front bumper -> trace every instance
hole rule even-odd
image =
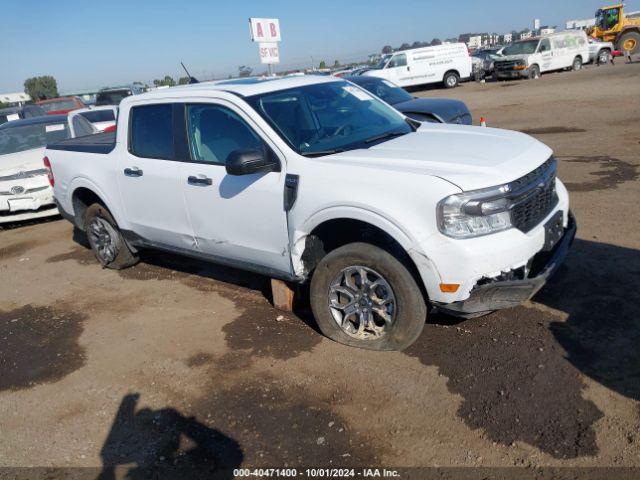
[[[439,310],[457,316],[474,316],[489,312],[518,306],[535,295],[562,264],[575,237],[577,228],[574,216],[569,212],[568,224],[561,239],[550,252],[538,255],[544,255],[545,264],[537,269],[538,273],[534,276],[523,280],[505,281],[499,281],[475,287],[468,299],[448,304],[434,304]]]
[[[495,75],[500,79],[514,79],[527,78],[529,75],[529,68],[522,70],[506,70],[500,71],[496,70]]]
[[[7,194],[7,190],[14,184],[4,184],[0,189],[3,192],[0,195],[0,224],[57,215],[58,211],[54,202],[53,189],[46,184],[43,186],[39,178],[26,182],[22,182],[20,186],[23,188],[23,193],[15,194]]]

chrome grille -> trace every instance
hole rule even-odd
[[[510,198],[512,203],[511,214],[512,224],[521,231],[528,232],[540,223],[555,207],[559,203],[555,185],[557,166],[557,162],[553,156],[542,165],[528,174],[509,184],[511,192]]]
[[[38,176],[47,175],[49,171],[45,168],[41,168],[43,169],[39,169],[28,171],[21,171],[15,174],[4,176],[0,176],[0,181],[14,180],[18,180],[22,179],[31,178]]]
[[[510,61],[504,60],[506,61],[496,61],[494,65],[494,68],[499,71],[502,71],[513,70],[515,66],[523,64],[519,61]]]
[[[18,196],[32,193],[44,190],[50,188],[48,187],[50,186],[46,185],[45,186],[35,187],[34,188],[26,189],[22,192],[17,194],[10,191],[0,191],[0,195],[5,196],[10,196],[14,195]]]

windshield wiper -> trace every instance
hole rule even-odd
[[[409,132],[389,132],[384,134],[383,134],[369,138],[369,139],[365,140],[364,144],[369,144],[378,141],[388,139],[399,136],[403,136]]]
[[[301,153],[301,155],[305,157],[312,158],[324,156],[343,152],[345,150],[338,149],[334,149],[336,150],[327,150],[323,151],[309,152]]]

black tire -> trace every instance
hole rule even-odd
[[[602,50],[598,52],[596,64],[601,65],[605,65],[609,63],[611,59],[611,52],[608,50]]]
[[[627,51],[625,48],[625,43],[630,41],[634,41],[634,46],[629,52],[630,55],[635,55],[640,53],[640,33],[635,31],[630,31],[622,34],[617,42],[617,49],[622,51],[626,53]]]
[[[423,330],[427,315],[427,309],[424,297],[413,276],[405,265],[385,250],[366,243],[352,243],[336,249],[325,256],[319,263],[312,277],[310,289],[310,302],[315,318],[322,333],[332,340],[347,345],[360,348],[381,351],[402,350],[414,343]],[[394,297],[394,317],[391,324],[381,337],[366,339],[355,338],[345,331],[334,317],[329,306],[331,285],[347,267],[364,267],[378,273],[388,284]]]
[[[582,69],[583,61],[582,63],[582,58],[579,56],[578,56],[573,59],[571,70],[574,71],[579,71]]]
[[[88,241],[97,259],[103,267],[119,270],[127,268],[136,264],[139,260],[137,253],[132,251],[124,238],[110,212],[103,205],[95,203],[88,207],[85,216],[85,221],[84,228],[87,235]],[[107,255],[104,248],[100,248],[99,243],[105,235],[108,236],[109,247],[114,250]],[[99,235],[96,231],[101,229],[105,231]]]
[[[459,87],[460,79],[459,75],[455,72],[447,72],[443,79],[443,83],[446,89],[456,88],[458,85]]]
[[[539,66],[537,65],[532,65],[529,70],[529,79],[535,80],[540,78],[541,75]]]

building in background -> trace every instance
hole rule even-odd
[[[18,92],[16,93],[0,93],[0,103],[7,104],[10,106],[21,106],[30,101],[31,101],[31,97],[27,94],[23,92]]]
[[[553,27],[544,26],[539,29],[539,35],[550,35],[554,33],[555,33],[556,29],[557,28]]]
[[[527,30],[524,30],[518,34],[518,39],[521,40],[525,40],[533,37],[533,33],[531,30],[525,29]]]
[[[511,33],[507,33],[499,36],[499,44],[505,45],[513,42],[513,34]]]

